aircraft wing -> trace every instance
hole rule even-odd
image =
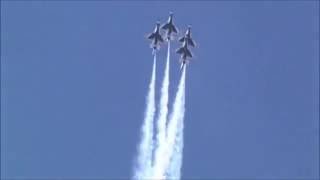
[[[169,29],[170,26],[169,23],[167,23],[161,27],[163,28],[161,29],[166,29],[164,30]]]
[[[149,34],[147,38],[150,39],[154,39],[155,37],[155,33],[150,33],[152,34]]]
[[[177,30],[175,26],[173,24],[172,27],[173,32],[177,33]]]
[[[180,54],[184,53],[184,48],[182,47],[178,49],[177,48],[176,53]]]
[[[194,41],[190,38],[189,40],[188,38],[188,44],[192,45],[191,46],[195,47],[195,45]]]
[[[188,57],[192,58],[192,55],[189,49],[188,50],[187,48],[185,52]]]
[[[157,37],[161,43],[162,42],[164,41],[160,34],[158,34],[158,37]]]
[[[185,37],[181,37],[179,40],[179,42],[183,42],[185,39]]]

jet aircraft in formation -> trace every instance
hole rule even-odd
[[[171,11],[167,22],[167,23],[162,26],[161,28],[165,30],[166,30],[166,37],[168,41],[171,40],[172,36],[171,38],[171,33],[178,33],[178,31],[176,27],[173,23],[173,14]]]
[[[180,56],[181,68],[180,69],[181,71],[185,64],[189,62],[188,57],[190,58],[194,57],[193,56],[191,52],[188,48],[188,45],[192,45],[190,46],[195,47],[195,44],[191,36],[191,26],[189,25],[187,30],[184,36],[179,39],[179,42],[182,42],[182,47],[178,48],[175,52],[182,55]]]
[[[151,47],[155,50],[159,49],[160,46],[159,43],[164,41],[163,40],[163,39],[161,35],[160,34],[160,22],[158,22],[157,21],[156,26],[154,30],[155,31],[151,33],[148,37],[148,39],[152,40]]]
[[[184,36],[179,39],[179,42],[184,43],[182,42],[187,41],[188,45],[190,45],[194,47],[195,47],[195,44],[192,38],[191,37],[191,26],[189,25],[187,30]]]
[[[181,69],[183,68],[185,64],[189,62],[188,58],[192,58],[193,56],[191,52],[188,47],[188,45],[194,47],[196,46],[191,36],[191,26],[189,25],[186,32],[184,36],[180,38],[179,39],[178,41],[182,43],[182,46],[176,50],[176,53],[180,54]],[[160,48],[160,44],[164,41],[162,36],[160,33],[160,24],[161,23],[157,22],[154,32],[148,35],[148,39],[152,40],[151,47],[152,47],[154,52]],[[172,33],[178,33],[178,31],[176,27],[173,22],[173,14],[171,11],[168,20],[165,24],[161,26],[161,30],[162,29],[166,31],[165,35],[167,41],[171,41],[173,38]]]

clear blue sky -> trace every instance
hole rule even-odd
[[[183,33],[188,24],[192,24],[194,40],[198,43],[198,47],[192,50],[196,57],[187,69],[185,131],[185,142],[182,177],[220,178],[319,178],[319,1],[265,2],[246,1],[241,3],[236,1],[188,2],[128,2],[104,1],[17,2],[1,1],[1,178],[12,177],[110,178],[129,177],[132,173],[133,159],[135,155],[144,111],[145,97],[152,67],[152,55],[145,35],[153,30],[156,20],[166,21],[169,11],[174,11],[176,24]],[[170,99],[172,100],[179,76],[178,55],[172,54]],[[160,86],[166,52],[165,43],[158,57],[157,85]],[[172,52],[179,46],[174,42]]]

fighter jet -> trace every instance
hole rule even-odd
[[[160,46],[159,43],[164,41],[163,40],[163,39],[161,35],[160,34],[160,23],[159,20],[156,24],[156,26],[153,33],[149,34],[147,38],[151,40],[152,40],[151,47],[152,47],[154,51],[158,49],[159,49]]]
[[[182,63],[180,69],[181,71],[182,69],[183,68],[185,64],[189,62],[188,57],[192,58],[193,57],[191,52],[188,48],[188,44],[187,41],[184,41],[183,44],[183,46],[176,50],[176,53],[181,54],[180,61]]]
[[[177,29],[173,23],[173,14],[174,13],[170,12],[169,18],[166,24],[164,24],[161,28],[165,30],[166,30],[166,34],[167,40],[170,40],[171,38],[171,34],[172,32],[176,33],[178,32]]]
[[[195,47],[195,44],[191,36],[191,26],[189,25],[187,30],[184,36],[179,39],[179,42],[183,42],[185,41],[189,44],[187,45],[192,45],[190,46]]]

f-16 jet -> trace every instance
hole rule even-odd
[[[183,42],[185,41],[189,44],[187,45],[192,45],[190,46],[195,47],[195,44],[191,36],[191,26],[189,25],[187,30],[184,36],[179,39],[179,42]]]
[[[188,44],[187,41],[184,41],[183,44],[183,46],[176,50],[176,53],[181,54],[180,60],[181,64],[182,62],[180,70],[182,70],[182,68],[183,68],[185,64],[189,62],[188,57],[191,58],[193,57],[191,52],[188,48]]]
[[[166,24],[164,24],[161,28],[165,30],[166,30],[166,34],[167,40],[171,40],[171,34],[174,32],[175,33],[179,32],[178,31],[174,24],[173,23],[173,14],[174,13],[170,12],[169,18]]]
[[[147,38],[151,40],[152,40],[151,47],[152,47],[154,51],[158,49],[159,49],[160,46],[159,43],[164,41],[163,40],[163,39],[161,35],[160,34],[160,22],[157,22],[156,26],[153,33],[149,34]]]

